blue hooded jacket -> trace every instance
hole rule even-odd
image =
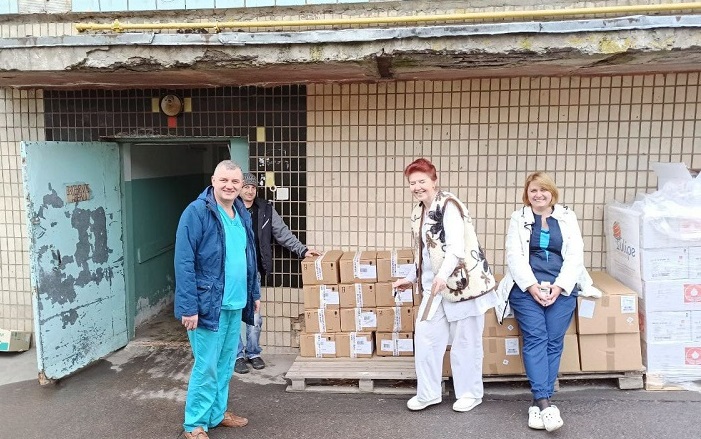
[[[223,297],[225,274],[224,270],[225,252],[224,230],[213,191],[213,187],[209,186],[182,213],[176,233],[175,252],[175,318],[180,319],[184,316],[198,315],[198,326],[217,332]],[[260,287],[258,282],[255,243],[251,217],[240,198],[236,198],[233,206],[240,218],[246,231],[247,241],[246,249],[247,271],[247,302],[242,313],[242,320],[249,325],[254,325],[254,301],[260,299]]]

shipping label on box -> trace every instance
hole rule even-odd
[[[348,333],[341,333],[335,334],[337,351],[337,357],[360,358],[371,358],[374,351],[374,341],[372,332],[352,332]]]
[[[21,352],[30,349],[32,332],[0,329],[0,352]]]
[[[305,309],[334,308],[339,308],[340,304],[339,287],[338,285],[323,285],[307,285],[303,286],[304,303]]]
[[[377,260],[378,282],[386,282],[404,278],[416,270],[414,263],[413,249],[399,249],[390,251],[381,251],[377,252]]]
[[[409,332],[401,333],[390,333],[376,332],[377,347],[377,356],[414,356],[413,334]]]
[[[377,329],[377,317],[376,308],[343,308],[340,310],[341,314],[341,332],[359,332],[372,331]]]
[[[577,327],[580,334],[601,334],[624,333],[639,333],[639,319],[637,309],[637,295],[605,295],[598,299],[594,299],[582,297],[578,297],[577,304]]]
[[[336,358],[336,342],[334,334],[320,334],[302,333],[300,336],[300,355],[303,357],[330,358]]]
[[[320,308],[322,309],[305,310],[305,324],[306,332],[311,333],[341,332],[341,323],[340,314],[338,309],[332,309],[328,308],[326,309]]]
[[[639,333],[624,333],[622,334],[579,334],[579,341],[581,368],[583,372],[606,371],[636,371],[642,369],[641,344]]]
[[[365,283],[356,283],[354,284],[343,284],[339,285],[340,295],[340,308],[372,308],[376,307],[376,289],[375,284]]]
[[[651,312],[640,314],[643,340],[649,343],[664,342],[688,342],[692,341],[692,325],[691,312],[687,311],[663,311],[659,312]]]
[[[313,256],[304,258],[301,263],[302,279],[304,285],[318,285],[322,284],[333,285],[340,284],[339,261],[344,252],[338,250],[333,250],[322,253],[320,256]]]
[[[652,280],[661,280],[684,279],[689,277],[689,267],[688,249],[683,247],[678,248],[656,249],[647,249],[641,250],[641,277],[643,281]]]
[[[339,261],[341,283],[345,284],[356,283],[373,283],[377,282],[377,263],[375,251],[359,251],[357,252],[345,252],[341,257]]]
[[[376,288],[376,303],[377,307],[409,306],[410,307],[414,305],[414,299],[413,288],[405,290],[396,290],[392,288],[392,284],[386,282],[384,283],[379,283],[375,284]]]
[[[414,324],[415,316],[413,307],[398,307],[377,308],[377,332],[412,332],[414,329]]]

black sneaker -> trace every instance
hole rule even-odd
[[[249,368],[244,358],[237,358],[235,362],[235,366],[234,369],[236,373],[240,374],[244,374],[249,373]]]
[[[253,357],[255,358],[250,358],[249,361],[254,369],[258,370],[266,368],[265,367],[265,362],[263,361],[261,357]]]

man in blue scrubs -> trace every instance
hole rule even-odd
[[[247,426],[248,420],[227,410],[229,385],[240,334],[241,320],[251,325],[260,305],[260,291],[257,276],[255,244],[251,218],[244,204],[238,197],[243,185],[243,174],[239,165],[228,159],[218,164],[211,179],[212,185],[207,188],[183,212],[176,232],[175,259],[176,288],[175,295],[175,315],[187,330],[194,358],[185,405],[184,435],[186,439],[208,439],[207,430],[218,426],[239,427]]]

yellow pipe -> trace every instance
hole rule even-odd
[[[116,20],[111,24],[81,23],[75,25],[77,30],[81,32],[88,30],[111,30],[118,33],[127,30],[163,29],[213,29],[217,32],[223,28],[254,28],[319,26],[357,25],[409,23],[413,24],[450,21],[466,21],[523,18],[546,18],[567,16],[644,13],[701,10],[701,2],[651,5],[636,5],[584,8],[517,11],[485,12],[478,12],[454,14],[384,17],[372,17],[329,19],[314,19],[296,20],[220,22],[185,23],[127,23],[123,24]]]

